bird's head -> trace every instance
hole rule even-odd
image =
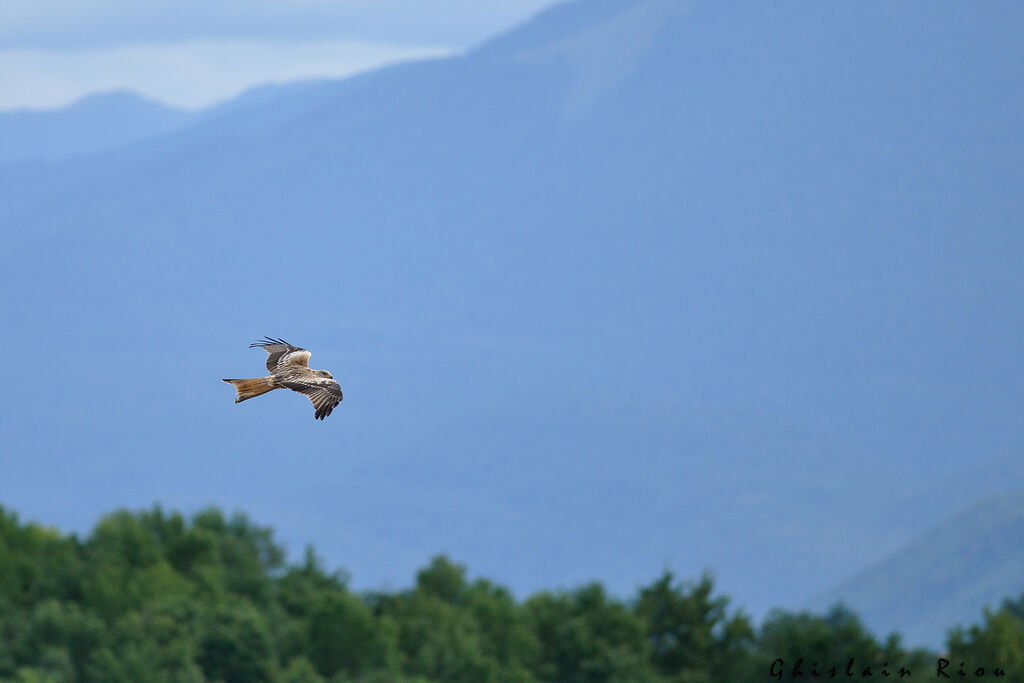
[[[321,376],[329,379],[333,379],[333,378],[330,372],[326,370],[318,370],[317,373]]]

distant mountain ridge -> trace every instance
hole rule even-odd
[[[56,161],[120,146],[156,135],[168,133],[184,126],[194,117],[191,113],[166,106],[125,91],[117,91],[85,97],[66,107],[53,110],[27,110],[0,112],[0,164],[31,161]]]
[[[957,625],[967,626],[980,620],[983,605],[996,610],[1005,598],[1018,599],[1024,592],[1024,548],[1019,541],[1024,535],[1024,489],[1012,493],[992,496],[956,513],[898,551],[866,568],[853,577],[808,603],[811,609],[821,610],[838,601],[844,602],[861,615],[865,624],[882,635],[894,630],[900,632],[906,642],[940,648],[947,635],[946,630]]]
[[[34,365],[10,367],[0,433],[6,450],[0,500],[48,523],[79,529],[114,505],[235,506],[280,523],[280,535],[297,549],[308,539],[366,588],[407,577],[430,555],[441,551],[522,592],[598,578],[623,595],[667,564],[685,576],[709,567],[753,614],[826,591],[857,568],[884,558],[987,489],[916,498],[983,458],[1024,445],[1021,323],[1024,248],[1014,227],[1022,211],[1019,65],[1024,6],[1010,3],[689,3],[652,1],[567,4],[465,56],[399,66],[340,82],[317,84],[115,150],[36,168],[0,171],[1,315],[33,357],[60,373],[59,396]],[[316,431],[306,406],[276,394],[235,407],[218,379],[261,366],[245,345],[265,333],[304,345],[342,381],[347,401]]]
[[[323,87],[325,81],[312,79],[292,83],[257,86],[225,101],[197,111],[188,111],[167,106],[128,91],[115,91],[90,95],[61,108],[33,110],[29,109],[0,112],[0,165],[63,161],[77,157],[108,152],[153,138],[174,133],[208,119],[234,114],[251,107],[259,107],[284,97],[298,97],[300,93]]]

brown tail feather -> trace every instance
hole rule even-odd
[[[271,377],[261,377],[263,378],[241,379],[223,379],[222,381],[235,385],[237,396],[234,403],[238,403],[253,397],[261,395],[277,388],[271,384]]]

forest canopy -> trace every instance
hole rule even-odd
[[[610,594],[597,582],[569,590],[543,591],[518,601],[509,590],[486,579],[468,579],[466,568],[440,555],[417,573],[413,587],[392,592],[352,591],[343,572],[326,569],[311,547],[299,563],[290,563],[270,528],[255,524],[245,516],[206,509],[190,517],[156,507],[141,512],[119,511],[102,518],[85,539],[24,522],[0,505],[0,680],[42,683],[77,681],[225,682],[276,681],[293,683],[340,682],[595,682],[606,681],[700,683],[723,681],[827,680],[831,667],[844,677],[849,667],[859,679],[933,678],[944,660],[954,679],[963,668],[969,675],[1024,680],[1024,597],[984,612],[978,625],[951,629],[945,654],[905,648],[896,633],[878,641],[851,611],[839,604],[823,615],[774,611],[758,626],[717,589],[710,575],[682,581],[667,570],[626,600]]]

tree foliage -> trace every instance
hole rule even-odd
[[[970,675],[976,676],[979,668],[984,669],[987,675],[993,676],[997,667],[1005,673],[1009,680],[1024,680],[1024,594],[1018,600],[1006,600],[998,611],[984,609],[982,622],[966,629],[959,627],[951,631],[949,639],[949,671],[957,671],[961,667]]]
[[[297,564],[289,564],[271,532],[240,515],[227,516],[212,508],[188,517],[156,507],[140,512],[118,511],[102,519],[84,540],[20,520],[0,506],[0,681],[38,682],[144,681],[185,683],[261,681],[295,683],[422,683],[426,681],[502,683],[708,682],[809,679],[835,665],[842,675],[851,659],[859,677],[868,666],[880,677],[885,667],[893,678],[901,666],[933,673],[937,655],[904,649],[897,634],[878,642],[849,610],[839,605],[823,615],[774,611],[758,629],[717,590],[710,575],[693,582],[679,581],[667,570],[628,601],[609,595],[599,583],[515,599],[508,590],[485,579],[468,579],[465,567],[438,556],[418,573],[413,586],[403,591],[358,593],[349,589],[345,574],[327,571],[311,548]],[[1004,669],[1011,680],[1024,679],[1024,598],[984,613],[982,623],[951,632],[948,657],[952,667]]]

